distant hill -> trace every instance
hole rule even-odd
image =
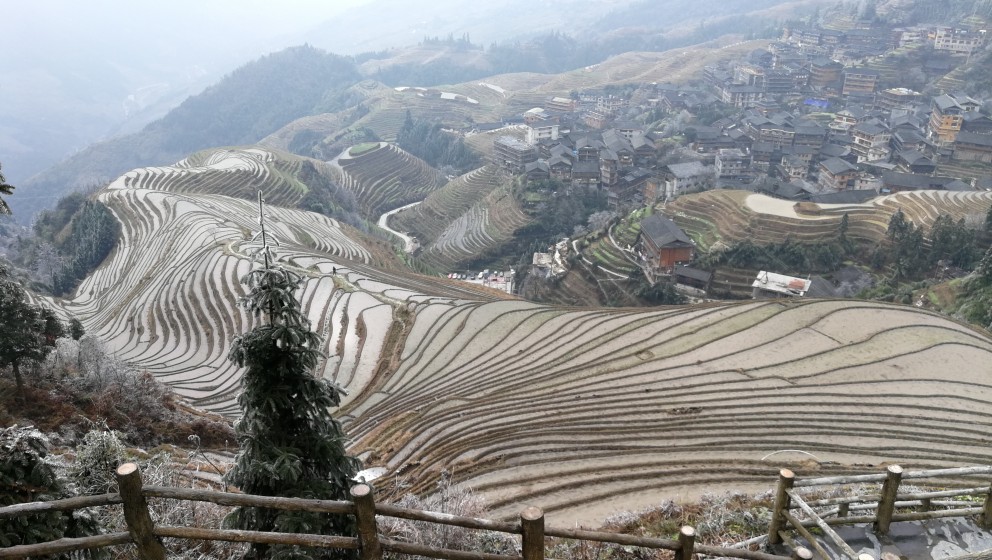
[[[137,167],[170,164],[195,151],[217,146],[252,144],[296,118],[313,113],[315,107],[357,82],[360,77],[353,63],[348,59],[307,46],[284,50],[261,58],[240,68],[200,94],[189,98],[163,118],[147,126],[141,132],[91,146],[58,165],[20,184],[10,202],[18,219],[26,220],[37,211],[51,205],[64,194],[83,187],[105,184],[127,170]]]

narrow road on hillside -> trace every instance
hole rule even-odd
[[[395,235],[403,240],[405,246],[404,251],[409,254],[412,253],[419,247],[419,243],[411,237],[405,234],[390,228],[388,222],[390,216],[398,212],[416,206],[423,201],[418,201],[392,210],[381,215],[377,225],[381,228]]]

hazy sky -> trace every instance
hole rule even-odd
[[[40,58],[63,55],[80,48],[86,52],[104,52],[108,58],[132,59],[141,54],[162,53],[175,58],[174,63],[194,59],[208,61],[226,59],[233,53],[243,52],[242,63],[266,53],[299,43],[302,35],[310,28],[344,10],[364,4],[371,0],[172,0],[165,2],[122,0],[33,0],[29,2],[6,2],[3,14],[3,31],[0,41],[4,54],[0,66],[31,64]]]

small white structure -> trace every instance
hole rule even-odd
[[[753,289],[752,297],[756,299],[790,297],[802,297],[806,295],[811,285],[811,281],[807,279],[798,278],[765,271],[760,271],[752,285]]]

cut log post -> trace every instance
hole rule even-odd
[[[694,548],[695,531],[693,527],[689,526],[683,526],[680,530],[678,538],[679,544],[679,548],[676,552],[675,556],[675,560],[693,560]]]
[[[989,490],[986,494],[984,503],[983,512],[981,516],[980,521],[982,528],[986,530],[992,529],[992,486],[990,486]]]
[[[921,510],[925,512],[930,511],[932,508],[932,499],[928,498],[924,498],[920,500],[921,506]]]
[[[139,557],[143,560],[166,560],[166,549],[158,538],[153,534],[154,526],[149,513],[147,503],[142,492],[142,482],[138,466],[134,463],[125,463],[117,468],[116,476],[123,505],[123,511],[129,534],[137,548]]]
[[[781,469],[768,533],[768,544],[778,544],[782,541],[779,532],[784,529],[785,519],[783,512],[789,508],[790,502],[790,498],[787,491],[793,488],[795,481],[795,475],[790,469]]]
[[[899,465],[890,465],[887,469],[887,477],[883,485],[877,512],[877,518],[875,524],[875,533],[884,535],[888,533],[894,511],[896,499],[902,476],[903,470]]]
[[[522,560],[544,560],[545,541],[544,536],[544,513],[540,508],[534,507],[529,507],[520,513],[522,536]]]
[[[838,505],[838,510],[837,517],[846,517],[849,513],[850,503],[842,503]]]
[[[812,560],[813,556],[813,552],[805,547],[798,547],[793,550],[791,557],[794,560]]]
[[[360,549],[359,554],[360,560],[382,560],[382,548],[378,537],[378,533],[375,510],[375,506],[372,488],[366,484],[360,484],[350,488],[350,494],[354,501],[356,509],[356,516]]]

